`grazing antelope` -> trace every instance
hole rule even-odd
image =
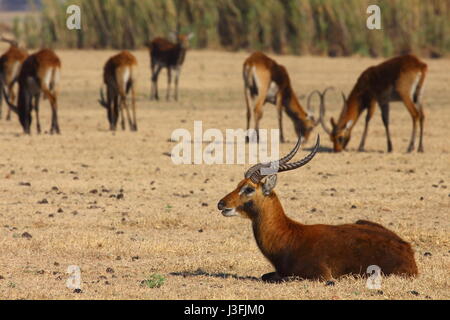
[[[13,103],[4,89],[5,97],[10,109],[19,115],[19,119],[25,133],[30,135],[30,128],[32,120],[31,111],[35,109],[36,116],[37,132],[41,132],[39,117],[39,104],[41,92],[45,99],[49,99],[52,110],[52,116],[50,134],[56,133],[60,135],[57,112],[58,111],[57,94],[57,87],[60,75],[61,63],[57,55],[51,49],[42,49],[36,53],[32,54],[23,62],[21,70],[18,77],[19,90],[18,91],[18,103],[16,107]]]
[[[393,232],[376,223],[360,220],[352,224],[334,225],[304,225],[287,217],[279,200],[274,190],[277,179],[277,173],[293,170],[306,165],[315,155],[319,147],[319,136],[313,151],[306,157],[298,161],[289,163],[297,152],[301,143],[299,139],[293,150],[279,161],[256,165],[250,168],[245,174],[245,178],[238,185],[236,189],[224,197],[218,204],[218,209],[227,217],[239,215],[251,220],[255,239],[260,250],[275,268],[275,272],[269,273],[262,276],[263,281],[276,282],[295,277],[306,279],[328,280],[346,275],[364,275],[369,265],[377,265],[385,275],[394,274],[408,276],[416,276],[418,272],[414,257],[414,253],[410,245]]]
[[[152,84],[151,89],[150,98],[153,99],[159,100],[157,83],[159,74],[162,68],[167,68],[168,84],[166,99],[170,100],[170,92],[172,80],[172,71],[175,71],[175,90],[174,97],[177,102],[178,98],[178,85],[180,73],[183,62],[184,62],[190,39],[194,36],[193,33],[183,34],[175,33],[176,43],[173,43],[166,39],[159,37],[152,40],[147,46],[149,49],[151,64],[151,74],[152,72],[151,80]]]
[[[344,106],[338,119],[337,124],[332,117],[331,121],[332,129],[328,128],[322,120],[321,122],[324,130],[329,134],[334,146],[334,151],[338,152],[345,149],[350,139],[351,131],[363,111],[367,109],[367,113],[365,121],[365,127],[359,147],[358,151],[364,151],[365,142],[368,131],[368,125],[378,103],[380,107],[383,123],[386,131],[388,152],[392,152],[392,144],[389,129],[389,102],[394,101],[402,101],[408,110],[412,118],[413,123],[411,139],[407,151],[410,152],[414,150],[416,133],[417,121],[419,121],[420,134],[419,139],[418,152],[423,152],[423,134],[424,114],[420,100],[427,71],[427,65],[414,56],[409,54],[390,59],[376,66],[369,67],[361,74],[349,96],[348,99],[344,99]]]
[[[107,115],[110,126],[110,130],[116,130],[117,123],[120,111],[122,129],[125,130],[125,120],[123,112],[125,108],[129,124],[130,130],[137,131],[134,81],[134,69],[137,65],[137,59],[128,51],[123,51],[118,54],[110,58],[106,63],[104,67],[103,79],[107,89],[106,100],[102,88],[100,91],[100,98],[99,103],[107,109]],[[133,119],[131,119],[130,113],[127,102],[127,95],[131,90],[132,108]]]
[[[26,51],[18,47],[17,41],[7,39],[0,35],[0,40],[9,43],[10,45],[9,49],[0,57],[0,120],[2,115],[3,86],[7,87],[8,91],[8,95],[11,101],[15,101],[15,96],[13,88],[14,84],[17,80],[23,61],[27,58],[28,55]],[[11,109],[8,109],[6,120],[10,120],[11,116]]]
[[[264,104],[268,102],[276,105],[278,113],[278,118],[280,133],[280,141],[285,142],[283,131],[282,122],[282,113],[283,109],[292,120],[298,137],[303,137],[307,140],[313,128],[319,124],[320,119],[315,120],[312,115],[312,111],[308,104],[308,112],[305,112],[298,100],[292,88],[289,76],[286,68],[267,56],[261,52],[255,52],[246,59],[243,66],[244,89],[247,109],[247,130],[249,130],[251,118],[251,99],[254,104],[253,110],[255,122],[255,127],[257,140],[259,140],[259,123],[263,115],[262,109]]]

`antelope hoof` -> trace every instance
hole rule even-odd
[[[407,150],[407,153],[411,153],[414,149],[414,146],[412,145],[410,145]]]
[[[262,281],[269,283],[279,283],[283,281],[283,280],[276,272],[272,272],[270,273],[264,274],[262,277]]]
[[[421,145],[418,149],[419,154],[420,153],[424,153],[424,149]]]

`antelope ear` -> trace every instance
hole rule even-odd
[[[331,117],[330,122],[333,128],[337,126],[336,125],[335,121],[333,117]]]
[[[262,187],[264,196],[268,196],[271,193],[274,188],[275,188],[277,180],[277,175],[274,174],[267,177],[264,182]]]
[[[190,40],[195,37],[195,34],[192,32],[187,35],[187,39]]]

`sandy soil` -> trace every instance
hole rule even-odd
[[[449,127],[450,119],[450,60],[429,60],[429,74],[424,97],[426,111],[425,154],[405,153],[411,130],[411,121],[405,107],[399,103],[392,104],[391,125],[394,153],[386,154],[386,139],[378,109],[372,121],[364,154],[356,152],[363,126],[363,117],[357,124],[347,152],[336,154],[326,152],[332,144],[321,127],[314,131],[321,134],[323,149],[307,167],[279,176],[277,192],[288,215],[305,224],[325,223],[338,224],[367,219],[387,226],[412,243],[420,273],[416,279],[383,278],[382,293],[366,288],[364,279],[344,278],[331,287],[320,282],[300,281],[281,284],[265,284],[254,279],[273,269],[256,247],[249,221],[239,218],[224,218],[216,208],[217,201],[236,187],[248,165],[174,165],[168,155],[175,144],[169,141],[173,129],[184,128],[192,131],[194,120],[203,120],[203,128],[238,128],[246,126],[241,70],[246,53],[227,53],[208,51],[189,51],[181,77],[179,103],[149,101],[149,61],[146,51],[135,52],[139,62],[138,87],[138,132],[121,131],[109,133],[105,110],[97,103],[103,64],[114,51],[58,51],[63,63],[60,99],[60,136],[39,135],[24,136],[16,117],[10,122],[0,120],[0,299],[337,299],[450,299],[450,293],[450,161]],[[325,58],[284,56],[276,58],[287,66],[297,93],[302,94],[331,85],[348,92],[363,69],[380,61],[364,58],[329,59]],[[81,267],[82,293],[75,293],[66,287],[68,265]],[[276,111],[272,105],[266,105],[262,128],[277,128]],[[283,153],[291,149],[296,138],[291,122],[284,116],[285,134],[289,142],[280,146]],[[150,288],[141,282],[155,274],[163,275],[165,282],[160,288]],[[337,117],[341,106],[339,94],[333,94],[327,115]],[[50,125],[50,108],[45,100],[41,106],[41,123],[47,131]],[[164,73],[160,80],[161,97],[165,96],[166,81]]]

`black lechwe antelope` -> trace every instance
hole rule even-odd
[[[345,149],[350,139],[352,130],[363,111],[367,110],[363,135],[359,147],[359,151],[364,151],[366,137],[368,132],[368,125],[378,103],[380,108],[387,139],[387,152],[393,151],[389,128],[390,101],[402,101],[410,114],[412,119],[412,133],[407,151],[412,152],[415,147],[417,125],[419,121],[419,137],[418,152],[424,152],[423,144],[424,114],[421,100],[427,69],[427,65],[414,56],[409,54],[390,59],[376,66],[369,67],[361,74],[347,99],[344,98],[344,105],[337,122],[331,117],[330,122],[332,127],[328,128],[324,121],[321,121],[323,128],[329,135],[333,143],[334,151],[339,152]]]
[[[3,87],[3,91],[7,102],[11,110],[18,114],[20,122],[26,134],[30,134],[30,128],[32,121],[32,110],[35,109],[36,118],[37,132],[40,133],[41,129],[39,117],[39,105],[41,93],[45,99],[49,99],[52,111],[52,115],[50,133],[55,133],[59,134],[60,130],[58,122],[58,84],[60,76],[61,61],[52,49],[42,49],[26,58],[22,65],[18,78],[19,89],[18,92],[18,102],[16,106],[10,98]]]
[[[292,151],[277,162],[258,164],[250,168],[245,174],[245,178],[238,184],[236,189],[224,197],[218,204],[218,209],[227,217],[239,215],[251,220],[254,236],[259,249],[275,268],[275,272],[263,275],[262,280],[272,282],[276,282],[294,277],[305,279],[328,280],[346,275],[365,275],[367,268],[372,265],[380,266],[382,274],[391,275],[416,276],[418,272],[414,257],[414,253],[410,245],[393,232],[378,224],[368,221],[360,220],[352,224],[334,225],[304,225],[287,217],[274,189],[277,181],[277,173],[285,172],[299,168],[307,164],[315,155],[319,147],[319,136],[313,151],[306,157],[298,161],[289,163],[300,147],[300,138]]]
[[[313,130],[320,122],[319,118],[315,119],[311,108],[308,102],[308,112],[304,110],[293,90],[287,69],[261,52],[254,52],[245,61],[243,66],[244,89],[247,111],[247,129],[249,131],[252,112],[254,117],[256,137],[259,141],[259,123],[263,115],[263,107],[266,102],[275,104],[277,108],[281,142],[285,142],[282,123],[282,114],[283,109],[293,122],[296,133],[299,138],[304,137],[306,141]]]
[[[10,44],[9,48],[4,54],[0,56],[0,120],[2,117],[3,87],[7,87],[7,93],[10,101],[15,102],[15,94],[13,89],[14,85],[17,81],[21,68],[23,61],[27,58],[28,54],[25,50],[19,48],[18,44],[15,40],[11,40],[4,37],[0,35],[0,41],[6,42]],[[6,120],[10,120],[11,116],[11,110],[12,109],[8,108]]]
[[[184,62],[187,50],[189,46],[189,40],[193,37],[193,33],[185,34],[181,34],[177,32],[175,35],[176,42],[174,43],[162,37],[157,37],[146,45],[149,49],[151,66],[151,89],[150,98],[152,99],[159,100],[157,81],[160,73],[163,68],[167,68],[168,84],[166,98],[168,100],[170,99],[170,95],[172,79],[172,70],[175,74],[175,87],[174,96],[175,100],[178,100],[178,85],[181,68]]]
[[[125,128],[124,108],[126,113],[129,125],[131,131],[137,131],[135,92],[134,85],[135,87],[134,70],[137,65],[137,59],[128,51],[123,51],[107,60],[104,67],[103,80],[107,90],[106,95],[106,99],[102,88],[100,91],[100,97],[99,102],[107,111],[107,115],[110,126],[110,130],[116,130],[119,114],[121,117],[121,124],[123,131]],[[131,116],[127,101],[127,96],[131,91],[131,96],[132,118]]]

